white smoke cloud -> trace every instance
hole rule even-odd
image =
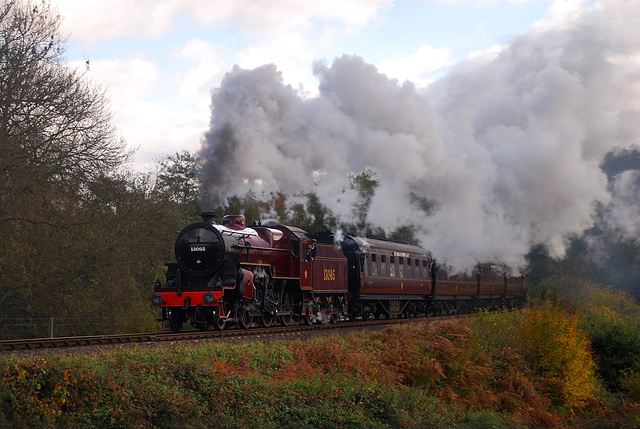
[[[201,148],[204,169],[201,192],[203,210],[232,194],[243,194],[259,180],[262,190],[290,193],[314,190],[326,206],[345,219],[351,216],[356,194],[345,189],[346,174],[371,168],[379,182],[368,215],[369,222],[389,228],[408,223],[421,226],[421,244],[434,252],[436,258],[463,269],[481,260],[498,258],[509,264],[519,264],[532,244],[546,243],[555,257],[564,255],[566,236],[581,233],[593,224],[596,202],[607,204],[612,199],[605,175],[599,166],[605,154],[615,146],[625,147],[638,141],[640,68],[637,60],[640,49],[640,29],[634,17],[640,16],[640,3],[610,0],[587,10],[562,26],[539,26],[489,56],[477,55],[454,67],[448,75],[421,91],[411,83],[391,80],[359,57],[343,56],[331,64],[317,63],[313,70],[320,83],[318,97],[307,99],[285,84],[275,65],[248,70],[233,68],[212,95],[212,121]],[[437,208],[429,217],[410,204],[411,195],[437,202]]]
[[[640,244],[640,171],[636,170],[629,170],[623,172],[616,177],[613,183],[612,188],[613,199],[608,208],[608,214],[606,220],[609,231],[613,231],[622,239],[630,240]]]

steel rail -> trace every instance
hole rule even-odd
[[[120,344],[177,341],[203,339],[214,339],[250,337],[264,335],[285,335],[331,329],[336,329],[376,327],[401,323],[413,320],[439,320],[451,318],[453,316],[438,316],[436,317],[423,317],[407,319],[402,318],[360,321],[343,321],[336,323],[304,325],[293,325],[285,327],[280,326],[267,328],[234,329],[197,331],[141,333],[64,337],[6,340],[0,340],[0,352],[67,348],[81,346],[115,345]]]

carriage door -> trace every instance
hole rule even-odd
[[[310,242],[307,240],[300,240],[300,282],[301,289],[306,290],[312,289],[313,281],[313,271],[312,262],[307,262],[306,258],[307,252],[307,246]]]

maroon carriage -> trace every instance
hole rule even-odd
[[[526,295],[527,287],[524,275],[511,273],[509,268],[503,265],[492,263],[477,264],[470,273],[457,273],[450,269],[443,267],[434,270],[434,280],[431,293],[432,299],[430,306],[433,313],[438,314],[466,313],[478,308],[488,309],[488,310],[505,307],[512,308],[522,304]]]
[[[358,237],[346,237],[344,241],[344,249],[349,261],[349,285],[352,303],[352,316],[359,315],[366,319],[371,315],[376,317],[413,314],[427,311],[428,298],[431,291],[431,283],[432,260],[430,254],[418,246]]]

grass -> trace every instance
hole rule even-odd
[[[609,330],[584,324],[600,323],[602,310],[587,311],[587,304],[572,302],[569,312],[560,289],[540,305],[521,312],[480,313],[467,321],[431,324],[419,322],[372,332],[329,336],[306,341],[176,344],[159,347],[123,347],[90,354],[33,358],[0,357],[0,427],[127,428],[131,427],[326,428],[501,428],[549,426],[635,427],[640,421],[640,407],[637,403],[640,367],[613,370],[619,390],[613,391],[598,372],[600,363],[614,364],[601,358],[591,346],[591,333],[597,338]],[[615,313],[620,307],[633,312],[637,308],[626,300],[621,306],[616,298],[597,294],[608,306],[606,320],[631,320]]]

